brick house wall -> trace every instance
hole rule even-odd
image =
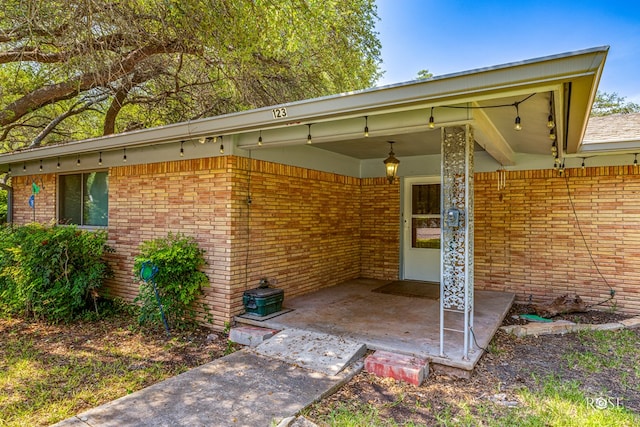
[[[238,186],[242,194],[237,218],[239,222],[236,237],[241,242],[235,255],[238,276],[234,284],[234,299],[232,303],[232,315],[243,312],[241,299],[242,291],[256,287],[261,277],[277,279],[276,286],[285,290],[285,299],[321,288],[334,285],[360,276],[360,179],[268,162],[238,158],[237,170],[243,173]],[[247,204],[247,188],[250,188],[251,204]]]
[[[563,178],[553,170],[521,171],[507,171],[506,189],[500,193],[497,189],[497,172],[475,174],[475,288],[514,292],[520,302],[546,300],[565,294],[577,294],[590,304],[600,303],[610,297],[610,285],[615,291],[616,308],[623,312],[640,314],[640,174],[631,166],[617,166],[566,170]],[[568,194],[567,186],[577,215],[577,223]],[[593,256],[597,269],[589,254],[589,249]],[[606,280],[602,279],[598,268]]]
[[[361,277],[395,280],[399,277],[400,231],[400,187],[398,183],[389,184],[386,178],[367,178],[361,180],[361,195],[362,199],[361,210]]]
[[[56,215],[57,191],[57,176],[54,174],[42,174],[44,175],[26,176],[20,176],[12,177],[13,197],[13,219],[15,223],[21,224],[34,222],[34,211],[35,213],[35,222],[44,223],[48,223],[55,221]],[[40,192],[35,196],[35,209],[30,208],[28,201],[32,193],[32,183],[35,181],[41,188]]]
[[[215,328],[224,328],[224,322],[243,311],[241,292],[257,286],[261,277],[273,278],[288,298],[361,276],[362,259],[372,254],[376,259],[363,261],[367,267],[367,277],[397,278],[398,246],[390,237],[398,234],[397,224],[389,231],[385,224],[388,218],[398,218],[398,186],[390,186],[383,180],[370,180],[366,185],[367,202],[362,210],[361,179],[324,172],[232,156],[115,167],[109,169],[109,213],[108,242],[116,251],[108,256],[115,276],[108,281],[106,292],[131,302],[137,294],[138,286],[133,279],[133,261],[141,242],[164,236],[169,232],[180,232],[195,237],[205,254],[207,264],[203,269],[210,281],[203,302],[210,308]],[[45,175],[44,189],[37,197],[37,222],[50,222],[56,218],[56,175]],[[14,219],[17,224],[32,222],[32,210],[26,205],[31,189],[29,179],[14,176],[15,214]],[[361,245],[361,228],[364,224],[367,246]],[[250,190],[251,204],[247,203]]]
[[[110,260],[116,273],[107,285],[110,293],[131,301],[138,291],[133,279],[133,259],[141,242],[178,231],[194,236],[206,253],[207,264],[204,270],[210,280],[204,300],[211,309],[215,328],[221,328],[230,317],[242,312],[242,291],[256,287],[261,277],[275,278],[288,298],[358,277],[395,280],[398,276],[400,245],[400,187],[381,178],[357,178],[232,156],[110,168],[109,175],[109,244],[116,249]],[[575,292],[592,304],[609,297],[609,289],[592,263],[577,226],[567,194],[567,181],[552,170],[508,172],[506,190],[497,192],[497,173],[477,173],[475,179],[475,288],[515,292],[520,301],[537,300]],[[604,167],[567,170],[568,183],[582,230],[601,272],[616,292],[617,309],[624,312],[640,313],[640,201],[640,177],[632,167]],[[42,175],[43,190],[36,197],[36,221],[47,223],[56,217],[56,175]],[[34,214],[28,204],[33,177],[13,177],[15,223],[31,223]]]

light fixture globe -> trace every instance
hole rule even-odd
[[[386,177],[391,185],[396,179],[398,166],[400,162],[395,156],[393,150],[393,145],[394,141],[387,141],[390,145],[390,149],[389,156],[384,161],[385,166],[386,170]]]

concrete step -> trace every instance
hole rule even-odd
[[[413,384],[417,386],[421,385],[428,373],[428,362],[429,361],[411,356],[384,351],[377,351],[365,358],[365,370],[377,376],[392,378]]]
[[[336,375],[346,367],[362,357],[366,351],[365,344],[327,334],[291,328],[278,333],[268,340],[263,342],[254,348],[255,352],[261,355],[273,358],[302,367],[306,369],[330,375]]]
[[[272,337],[279,332],[278,330],[253,326],[242,326],[231,328],[229,332],[229,340],[236,343],[252,347],[256,346],[268,339]]]

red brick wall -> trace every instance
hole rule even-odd
[[[394,280],[399,277],[400,231],[400,187],[398,183],[389,184],[386,178],[370,178],[361,180],[362,202],[360,214],[361,238],[361,276],[368,278],[387,279]]]
[[[44,223],[49,223],[55,221],[56,217],[56,206],[57,182],[55,174],[45,174],[47,175],[24,176],[12,177],[11,184],[13,188],[13,221],[17,224],[24,224],[34,222],[34,210],[29,206],[28,201],[32,193],[32,183],[35,181],[41,188],[40,192],[35,196],[35,222]]]
[[[232,204],[229,199],[232,193],[232,175],[230,171],[229,158],[221,157],[140,165],[135,165],[111,168],[109,179],[109,244],[116,248],[110,259],[116,275],[109,283],[111,293],[130,301],[137,295],[138,285],[133,279],[133,262],[139,246],[144,241],[166,236],[170,232],[178,232],[194,237],[205,252],[206,265],[203,270],[209,279],[210,286],[206,288],[204,301],[212,312],[215,327],[222,328],[228,319],[232,278],[229,273],[232,257],[232,240],[229,236],[232,225]]]
[[[107,284],[109,294],[131,301],[137,295],[138,285],[133,279],[133,260],[142,241],[166,236],[169,231],[194,236],[206,253],[207,265],[204,270],[210,280],[204,300],[213,314],[214,326],[222,328],[231,315],[242,313],[242,291],[256,287],[261,277],[275,278],[288,298],[359,277],[397,278],[399,249],[398,242],[399,186],[387,184],[385,179],[361,179],[227,155],[223,157],[111,168],[109,172],[109,243],[116,251],[108,257],[116,275]],[[56,217],[56,175],[45,175],[45,189],[37,197],[37,221],[48,222]],[[26,178],[14,178],[16,223],[29,222],[31,212],[26,202],[31,191]],[[250,187],[252,204],[246,203]]]
[[[562,178],[553,170],[507,172],[506,190],[497,192],[497,173],[476,173],[475,182],[475,283],[476,289],[489,289],[515,292],[519,301],[550,299],[565,294],[578,294],[590,304],[598,303],[608,298],[611,285],[616,292],[615,303],[620,311],[640,314],[640,175],[636,174],[632,166],[569,169]],[[567,182],[580,225],[576,220],[567,191]],[[587,247],[591,250],[595,263],[591,259]],[[580,228],[584,234],[587,246],[582,238]],[[598,268],[606,280],[599,275]]]
[[[257,286],[260,277],[275,278],[288,298],[357,277],[392,279],[398,278],[400,222],[399,185],[389,185],[384,178],[360,179],[227,155],[226,157],[111,168],[110,172],[109,219],[109,242],[117,251],[110,257],[117,275],[109,282],[110,292],[131,301],[138,292],[132,274],[133,259],[141,242],[177,231],[194,236],[205,251],[208,264],[204,270],[211,282],[204,299],[214,314],[214,325],[219,328],[233,315],[242,312],[242,291]],[[594,266],[580,234],[567,193],[567,181],[553,170],[508,172],[506,190],[497,192],[497,173],[478,173],[475,178],[475,288],[514,291],[520,301],[544,299],[575,292],[592,304],[609,297],[609,288]],[[568,182],[582,230],[600,270],[615,291],[617,308],[628,313],[640,313],[640,179],[632,167],[606,167],[568,170]],[[43,190],[36,196],[36,221],[47,223],[56,217],[56,175],[42,175]],[[15,223],[31,223],[34,213],[28,205],[33,177],[13,177]],[[252,204],[246,203],[250,184]]]
[[[237,158],[238,168],[236,172],[238,194],[236,232],[234,238],[238,240],[237,251],[234,255],[234,294],[232,314],[242,313],[242,291],[256,287],[261,277],[277,279],[276,286],[285,290],[285,299],[321,288],[337,284],[360,275],[360,179],[296,167],[253,160]],[[247,188],[250,188],[251,204],[247,204]]]

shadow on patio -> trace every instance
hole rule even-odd
[[[341,336],[365,343],[369,350],[383,350],[427,358],[433,363],[472,371],[483,352],[478,346],[486,348],[513,302],[515,294],[491,291],[475,291],[474,331],[476,343],[470,351],[468,360],[463,360],[463,333],[447,331],[445,335],[445,357],[440,357],[439,326],[439,300],[384,294],[371,291],[391,281],[367,279],[356,279],[308,294],[289,299],[285,297],[284,306],[292,311],[261,321],[236,317],[237,322],[275,329],[296,328]],[[462,330],[462,314],[447,313],[445,323],[447,327]]]

